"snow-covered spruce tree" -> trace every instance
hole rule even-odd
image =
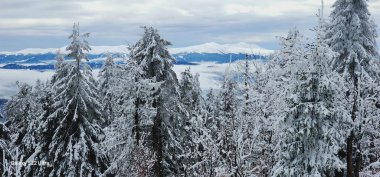
[[[119,113],[111,123],[111,125],[105,129],[107,137],[105,141],[102,143],[105,150],[112,162],[109,168],[107,169],[106,174],[113,174],[117,176],[124,176],[134,174],[137,176],[144,174],[144,176],[152,176],[152,168],[151,163],[154,162],[154,158],[153,151],[147,147],[146,138],[151,136],[151,132],[150,130],[153,125],[153,121],[154,117],[157,113],[156,109],[152,105],[160,90],[160,84],[153,79],[144,79],[142,76],[143,72],[135,60],[131,60],[124,66],[124,71],[116,89],[123,90],[117,101],[119,105]]]
[[[294,72],[296,72],[299,66],[298,67],[299,60],[301,60],[305,52],[303,40],[305,40],[297,29],[290,29],[286,37],[280,37],[280,45],[281,49],[270,56],[269,57],[270,59],[265,69],[257,72],[257,78],[255,84],[255,91],[257,95],[255,99],[262,99],[261,100],[256,100],[255,104],[259,104],[261,109],[254,111],[255,114],[259,114],[271,125],[277,118],[285,115],[284,109],[287,105],[285,102],[286,95],[284,91],[288,89],[287,87],[294,85]],[[272,130],[268,130],[269,132]]]
[[[190,69],[191,68],[187,68],[184,72],[181,73],[180,87],[180,94],[182,103],[183,103],[187,110],[195,111],[196,112],[200,110],[201,103],[202,99],[201,95],[201,91],[199,87],[199,83],[198,79],[200,74],[196,74],[195,76],[191,74]]]
[[[106,119],[106,124],[110,124],[114,118],[115,117],[114,108],[115,110],[116,97],[114,89],[116,86],[117,80],[118,68],[114,62],[113,59],[112,55],[108,55],[106,60],[98,74],[99,80],[99,89],[101,102],[104,110],[104,116]]]
[[[174,60],[168,52],[167,47],[171,43],[161,38],[156,29],[149,27],[145,27],[143,36],[132,48],[129,56],[131,60],[135,60],[142,69],[144,79],[154,79],[161,84],[159,95],[154,100],[152,106],[156,109],[157,113],[153,119],[153,126],[150,128],[151,136],[146,138],[146,140],[155,154],[155,163],[153,167],[154,175],[159,177],[163,176],[178,175],[184,170],[181,164],[185,161],[180,155],[184,153],[183,150],[182,143],[189,140],[183,139],[184,117],[186,113],[180,101],[178,83],[176,75],[172,68]]]
[[[367,107],[361,106],[360,100],[366,98],[361,98],[364,91],[361,89],[359,81],[361,76],[375,77],[375,72],[370,67],[375,64],[374,60],[378,55],[376,40],[377,35],[374,22],[371,19],[370,13],[368,10],[368,5],[366,0],[337,0],[333,6],[333,10],[330,15],[330,22],[326,38],[328,43],[334,51],[338,53],[338,56],[332,64],[333,68],[344,77],[348,86],[349,90],[346,97],[350,100],[351,110],[351,119],[356,123],[352,131],[346,142],[347,146],[346,149],[347,173],[347,177],[358,176],[362,168],[362,150],[360,147],[363,129],[366,129],[366,125],[362,123],[367,118],[360,114]],[[363,82],[368,79],[362,79]],[[379,78],[372,78],[376,80]]]
[[[210,128],[211,130],[212,125],[216,125],[216,123],[213,123],[216,121],[216,117],[219,115],[218,112],[217,93],[214,89],[210,88],[210,90],[206,93],[204,101],[205,108],[206,114],[205,122],[206,126]],[[212,135],[216,137],[216,131],[211,131],[215,134]],[[216,127],[215,128],[216,130]]]
[[[251,72],[252,68],[251,69],[252,62],[249,57],[251,57],[247,54],[246,53],[244,61],[240,62],[238,65],[237,71],[239,72],[240,82],[238,83],[239,85],[238,92],[240,96],[238,96],[239,101],[241,101],[241,105],[239,106],[238,113],[242,122],[245,136],[244,139],[250,139],[252,136],[252,131],[254,130],[253,121],[251,121],[253,114],[253,102],[252,102],[254,95],[252,95],[253,79],[254,73]]]
[[[264,123],[260,121],[262,119],[255,116],[254,101],[256,96],[252,89],[254,81],[253,79],[254,75],[252,72],[252,66],[257,64],[254,60],[250,60],[250,56],[246,53],[245,60],[238,64],[238,69],[239,75],[241,78],[239,84],[237,96],[239,102],[238,111],[237,128],[234,134],[234,138],[236,142],[236,154],[237,170],[239,175],[244,175],[248,176],[253,175],[255,170],[251,170],[256,167],[255,162],[258,159],[262,159],[255,155],[254,150],[262,145],[257,139],[259,133],[260,125]],[[262,154],[263,150],[259,150],[258,154]]]
[[[363,156],[363,170],[361,173],[367,174],[369,176],[375,176],[380,175],[380,137],[379,131],[380,125],[379,115],[380,115],[379,93],[380,93],[379,80],[371,77],[363,72],[362,73],[359,78],[359,90],[361,90],[361,95],[359,101],[358,101],[360,109],[358,116],[362,117],[363,123],[361,130],[361,136],[357,139],[361,140],[359,145],[362,150],[361,152]],[[380,65],[370,66],[374,68],[374,71],[380,71]]]
[[[292,65],[299,60],[300,56],[305,53],[304,52],[303,50],[304,46],[303,42],[304,38],[297,28],[294,28],[290,29],[286,37],[279,37],[280,43],[281,48],[272,55],[270,57],[271,61],[269,64],[273,67],[272,65],[278,66],[284,69],[285,74],[284,73],[278,73],[280,74],[284,74],[284,75],[289,74],[293,68],[289,68],[289,65]]]
[[[66,68],[67,62],[65,62],[65,59],[63,53],[62,55],[59,49],[56,54],[55,60],[56,58],[55,68],[56,72],[54,74],[51,79],[51,85],[54,86],[59,80],[61,78],[65,77],[68,73],[67,69],[69,68],[67,66]]]
[[[376,40],[377,35],[375,27],[376,27],[370,16],[370,12],[368,10],[368,5],[366,0],[353,0],[349,1],[345,0],[337,0],[333,6],[334,10],[330,13],[330,22],[326,36],[328,43],[334,51],[338,52],[339,56],[334,60],[333,65],[334,69],[340,73],[342,73],[345,78],[350,80],[354,80],[354,78],[359,76],[361,69],[370,74],[375,74],[370,69],[369,71],[372,60],[379,55],[378,54]],[[358,66],[364,66],[362,68]]]
[[[217,171],[216,172],[217,175],[231,175],[235,176],[238,175],[237,166],[237,144],[235,135],[239,126],[238,118],[237,101],[238,101],[236,97],[237,93],[237,85],[236,81],[232,78],[232,74],[227,71],[224,77],[222,84],[221,89],[218,96],[218,104],[219,114],[217,118],[217,126],[219,130],[217,137],[217,144],[220,157]]]
[[[218,106],[217,97],[212,88],[211,88],[206,95],[206,99],[204,101],[204,110],[200,112],[202,112],[203,121],[199,121],[203,123],[203,126],[199,126],[202,133],[198,140],[201,142],[202,148],[197,152],[202,154],[202,159],[196,163],[192,167],[197,175],[198,176],[216,176],[216,169],[218,167],[220,156],[218,151],[218,147],[216,143],[218,139],[218,131],[219,133],[218,124],[218,120],[217,120],[219,109],[218,111]]]
[[[275,79],[267,76],[273,76],[273,70],[264,71],[262,67],[264,67],[263,63],[254,62],[255,72],[252,74],[255,80],[249,93],[250,97],[248,103],[251,105],[248,110],[248,113],[250,117],[250,121],[253,127],[253,128],[249,134],[251,141],[249,145],[252,149],[250,150],[252,154],[250,156],[248,160],[249,164],[253,166],[252,171],[257,176],[269,176],[270,171],[273,165],[274,159],[274,148],[275,142],[273,136],[274,129],[273,125],[275,121],[276,116],[270,110],[280,111],[275,109],[273,103],[280,102],[280,100],[272,97],[275,93],[281,95],[279,92],[273,93],[274,90],[267,90],[267,88],[271,88],[272,81],[274,81],[274,86],[281,86],[276,83]],[[270,78],[274,80],[266,80]],[[249,159],[253,159],[250,162]]]
[[[52,140],[52,137],[54,134],[55,129],[59,126],[59,122],[56,120],[60,120],[63,116],[63,110],[55,111],[61,106],[59,101],[57,101],[58,97],[56,97],[58,89],[58,86],[62,86],[64,84],[60,82],[63,77],[67,76],[69,67],[67,67],[69,63],[64,61],[64,57],[58,50],[56,57],[55,70],[56,70],[51,80],[46,83],[44,89],[44,94],[41,101],[42,105],[42,112],[40,116],[39,115],[39,120],[40,124],[37,130],[38,147],[35,151],[30,160],[36,160],[48,162],[53,159],[49,159],[49,146]],[[40,176],[44,175],[45,170],[39,171],[40,175],[35,173],[35,175]],[[29,170],[37,172],[38,170],[32,168]]]
[[[10,136],[10,132],[8,128],[2,123],[0,123],[0,172],[1,176],[10,176],[9,172],[7,168],[8,164],[12,160],[10,150],[9,152]]]
[[[221,169],[228,169],[226,170],[221,170],[217,169],[217,175],[247,176],[251,176],[256,174],[261,175],[265,175],[258,167],[263,156],[264,149],[260,149],[263,145],[264,140],[257,138],[259,137],[263,137],[264,135],[259,136],[260,133],[264,134],[268,132],[260,132],[261,124],[263,124],[262,119],[254,113],[254,102],[256,95],[253,95],[252,89],[252,84],[251,61],[250,62],[247,54],[245,60],[245,61],[241,63],[241,67],[238,69],[241,76],[242,85],[239,86],[230,73],[225,78],[218,100],[219,109],[216,115],[218,121],[217,126],[222,127],[215,131],[220,132],[217,141],[220,142],[220,137],[226,136],[225,142],[227,142],[231,148],[219,146],[219,152],[224,152],[225,154],[221,153],[219,157],[219,161],[225,161],[220,164]],[[255,150],[257,150],[256,155]]]
[[[15,153],[15,151],[18,151],[20,156],[23,158],[28,158],[33,152],[36,147],[36,141],[35,137],[36,129],[38,125],[37,121],[38,113],[40,113],[39,104],[35,98],[32,90],[32,86],[25,84],[19,84],[20,89],[19,93],[12,97],[10,101],[6,104],[6,113],[8,117],[8,122],[5,123],[9,127],[12,141],[11,144],[12,153]],[[16,159],[20,159],[21,157],[13,157]]]
[[[251,97],[252,96],[250,91],[252,80],[252,76],[251,69],[250,65],[249,56],[250,55],[246,54],[244,62],[242,67],[240,68],[242,77],[242,86],[240,86],[240,89],[243,96],[243,98],[241,98],[243,101],[241,112],[242,116],[249,117],[250,115],[251,110],[250,110],[252,106]],[[248,129],[252,129],[252,126],[251,128]]]
[[[322,38],[322,32],[318,31],[316,42],[310,47],[304,58],[297,60],[296,64],[298,68],[293,74],[294,83],[287,92],[288,97],[286,101],[290,108],[285,110],[285,116],[277,123],[276,137],[277,141],[276,152],[276,163],[272,171],[272,176],[333,176],[336,169],[342,169],[344,164],[339,157],[338,153],[345,138],[351,122],[347,115],[347,109],[345,100],[343,95],[345,90],[343,79],[330,68],[330,64],[335,54],[324,42]]]
[[[280,50],[269,56],[269,60],[267,64],[264,65],[259,62],[252,62],[255,72],[253,72],[255,80],[252,85],[251,96],[250,100],[252,104],[250,113],[252,118],[254,128],[252,140],[254,144],[252,147],[252,155],[254,159],[253,164],[254,168],[252,170],[257,176],[269,176],[274,164],[274,148],[276,144],[276,140],[274,137],[275,130],[273,125],[278,121],[278,117],[284,117],[288,106],[285,100],[287,94],[283,91],[289,89],[288,87],[295,83],[292,77],[297,68],[296,64],[302,57],[304,50],[303,37],[298,30],[294,28],[289,31],[286,37],[280,37]]]
[[[49,124],[49,121],[54,121],[60,124],[56,127],[52,126],[53,130],[49,131],[53,133],[47,151],[43,153],[46,157],[41,157],[44,159],[53,166],[51,168],[43,169],[47,171],[40,172],[46,176],[101,176],[106,167],[105,158],[98,151],[97,143],[101,142],[104,138],[103,132],[98,124],[104,122],[101,112],[101,107],[98,98],[98,93],[96,83],[92,75],[90,66],[81,61],[86,59],[85,51],[89,51],[90,48],[86,39],[89,35],[88,33],[81,35],[79,31],[79,26],[75,23],[73,27],[73,32],[70,36],[71,42],[67,48],[69,52],[68,56],[76,60],[71,63],[67,62],[60,66],[65,68],[57,68],[57,72],[64,71],[68,74],[57,73],[53,87],[54,89],[54,110],[44,124]],[[50,129],[49,125],[46,129]],[[43,149],[44,147],[38,148]]]
[[[201,92],[199,80],[199,74],[192,75],[189,67],[183,72],[181,73],[180,88],[180,93],[181,101],[189,114],[185,117],[184,138],[185,140],[183,144],[185,154],[182,155],[186,159],[186,163],[183,163],[186,172],[185,175],[196,176],[204,175],[209,173],[206,165],[209,163],[208,158],[211,154],[206,151],[207,147],[211,145],[210,129],[206,126],[207,114]]]
[[[36,128],[36,133],[35,137],[37,141],[36,148],[32,155],[28,157],[27,161],[36,161],[42,164],[36,165],[27,165],[24,171],[24,175],[29,176],[46,176],[47,174],[52,168],[51,164],[49,164],[53,159],[49,157],[49,145],[52,140],[52,136],[54,135],[54,131],[57,126],[58,128],[59,122],[57,121],[62,114],[59,114],[57,111],[54,115],[54,99],[52,86],[49,81],[43,88],[43,93],[40,98],[42,105],[42,112],[37,119],[39,123]]]

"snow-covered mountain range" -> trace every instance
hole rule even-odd
[[[242,43],[230,44],[220,44],[213,42],[208,43],[178,48],[168,48],[172,55],[176,60],[175,65],[195,65],[201,62],[205,62],[228,63],[244,59],[246,54],[249,54],[252,59],[265,59],[272,51],[263,48],[255,44]],[[30,48],[17,51],[10,51],[0,52],[0,69],[19,69],[42,70],[49,70],[54,69],[55,57],[58,50],[63,54],[67,54],[66,47],[65,46],[58,48]],[[128,58],[128,46],[124,45],[117,46],[91,46],[92,50],[88,53],[89,65],[94,68],[100,68],[108,55],[112,55],[115,59],[115,61],[120,63],[124,61],[125,58]]]
[[[185,47],[173,48],[168,48],[172,55],[173,54],[196,53],[207,53],[230,54],[257,54],[266,55],[270,54],[273,50],[268,50],[261,47],[255,44],[246,43],[240,42],[242,43],[228,44],[221,44],[213,42],[207,43]],[[66,53],[66,46],[58,48],[29,48],[17,51],[0,51],[0,55],[23,55],[42,54],[46,54],[50,53],[55,54],[59,50],[62,54]],[[92,50],[88,53],[93,55],[112,53],[128,53],[128,45],[119,45],[117,46],[91,46]]]
[[[272,53],[272,50],[268,50],[261,47],[255,44],[243,43],[244,42],[232,44],[221,44],[213,42],[209,42],[211,43],[205,43],[203,44],[186,47],[180,48],[170,48],[169,50],[172,54],[191,53],[210,53],[231,54],[247,54],[266,55]]]
[[[64,47],[56,48],[27,48],[22,50],[16,51],[4,51],[0,52],[0,55],[30,55],[43,54],[47,54],[49,53],[54,54],[58,51],[63,54],[67,53],[66,48],[66,46],[62,46]],[[117,46],[91,46],[92,50],[88,53],[91,54],[97,54],[116,53],[127,53],[128,51],[127,46],[125,45],[119,45]]]

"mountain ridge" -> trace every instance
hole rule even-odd
[[[170,54],[194,53],[216,53],[227,54],[232,53],[239,54],[237,53],[252,54],[256,54],[267,55],[273,52],[272,50],[265,49],[256,44],[250,43],[245,43],[243,42],[231,44],[222,44],[213,42],[206,43],[184,47],[175,47],[169,48]],[[54,54],[58,51],[64,54],[68,53],[65,46],[58,48],[28,48],[16,51],[0,51],[0,55],[22,55],[43,54],[50,54],[48,53]],[[127,45],[118,45],[114,46],[91,46],[92,50],[88,54],[97,54],[118,53],[122,53],[127,54],[129,51]]]

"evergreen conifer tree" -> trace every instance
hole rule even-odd
[[[377,35],[374,22],[372,21],[366,0],[337,0],[333,6],[333,10],[330,15],[330,23],[328,27],[326,38],[327,42],[338,55],[332,63],[333,68],[345,78],[348,88],[347,97],[350,101],[351,107],[351,118],[355,123],[352,131],[346,142],[347,146],[345,150],[347,165],[347,177],[358,177],[361,170],[363,161],[361,145],[362,141],[363,133],[368,126],[364,124],[367,118],[362,112],[367,112],[366,107],[360,102],[368,96],[374,95],[373,93],[366,94],[366,88],[359,85],[365,85],[370,83],[359,83],[373,79],[377,80],[375,71],[372,66],[377,64],[374,59],[378,57],[376,39]],[[368,78],[361,78],[363,76]]]
[[[41,133],[44,134],[39,148],[39,152],[35,152],[35,157],[41,159],[47,160],[51,167],[47,168],[42,167],[37,169],[38,173],[44,176],[101,176],[107,165],[105,157],[99,152],[97,143],[100,143],[104,138],[104,134],[99,125],[104,122],[101,112],[101,108],[98,97],[97,85],[92,75],[91,68],[81,60],[87,59],[85,52],[91,50],[86,40],[88,33],[81,35],[79,31],[79,25],[74,24],[73,33],[70,35],[71,43],[66,49],[70,52],[67,56],[75,59],[74,63],[58,61],[56,73],[53,78],[53,101],[49,96],[46,99],[54,102],[52,110],[48,105],[45,107],[43,127],[41,127]],[[50,133],[50,137],[43,137]]]

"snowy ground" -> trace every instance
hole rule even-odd
[[[211,62],[204,62],[197,65],[175,65],[174,70],[180,79],[180,73],[184,71],[186,68],[190,67],[192,74],[199,73],[200,75],[200,83],[202,90],[207,90],[211,88],[215,89],[219,87],[220,80],[223,74],[227,71],[235,71],[238,65],[237,63],[228,64],[226,63],[222,64]],[[42,71],[44,72],[33,70],[16,70],[0,69],[0,98],[8,98],[18,92],[16,81],[22,82],[30,84],[34,84],[37,79],[45,81],[53,75],[54,71],[52,70]],[[99,71],[98,69],[93,72],[95,77]]]

